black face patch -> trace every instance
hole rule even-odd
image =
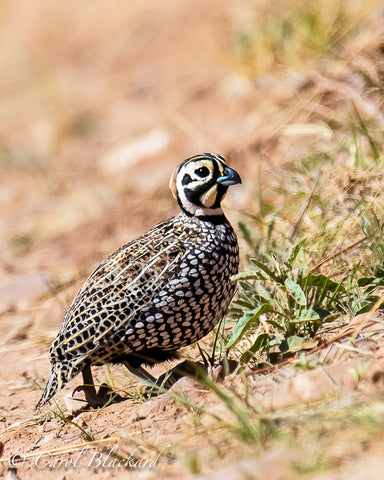
[[[210,172],[208,168],[204,166],[196,169],[194,173],[201,178],[206,178],[209,174]]]
[[[182,185],[184,186],[189,184],[192,180],[192,179],[189,174],[185,174],[182,180]]]

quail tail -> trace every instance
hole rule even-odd
[[[59,389],[59,385],[60,371],[59,372],[56,364],[52,365],[50,373],[43,393],[40,399],[36,405],[36,408],[42,407],[44,405],[56,394]]]

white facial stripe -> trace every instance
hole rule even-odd
[[[207,161],[203,161],[195,162],[197,161],[192,161],[187,164],[183,166],[180,170],[177,175],[176,182],[176,187],[180,197],[182,200],[182,196],[186,197],[185,196],[183,191],[185,187],[192,190],[199,185],[203,185],[210,181],[212,177],[212,172],[213,170],[211,162]],[[202,178],[195,174],[196,169],[201,167],[205,167],[209,169],[210,173],[206,178]],[[192,179],[187,185],[183,185],[182,182],[186,174]]]
[[[213,171],[213,167],[211,162],[206,160],[202,160],[200,161],[192,161],[185,165],[180,171],[178,175],[182,176],[183,179],[187,173],[193,181],[188,184],[188,188],[193,188],[197,184],[204,184],[208,182],[212,177]],[[194,173],[200,167],[205,167],[209,169],[209,174],[205,177],[201,177]]]

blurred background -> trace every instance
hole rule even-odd
[[[279,168],[303,152],[308,144],[328,142],[335,129],[344,129],[346,112],[342,107],[335,113],[333,107],[351,100],[371,118],[383,117],[375,102],[362,98],[366,80],[378,81],[383,56],[380,2],[355,0],[345,1],[231,1],[177,0],[136,2],[95,0],[56,2],[41,0],[35,2],[3,0],[0,13],[0,177],[0,268],[11,273],[44,270],[66,279],[81,275],[107,252],[132,238],[157,221],[177,211],[168,191],[168,179],[175,165],[188,156],[205,151],[219,152],[240,170],[245,182],[241,191],[232,192],[227,204],[236,210],[253,209],[254,192],[266,188],[279,173]],[[275,192],[268,202],[279,202]],[[358,69],[364,73],[349,79]]]
[[[37,269],[48,270],[63,278],[72,277],[77,269],[86,269],[103,255],[178,210],[168,191],[168,181],[175,166],[186,157],[205,151],[215,151],[224,154],[241,146],[242,139],[252,134],[259,120],[255,105],[252,83],[245,75],[233,49],[237,30],[244,19],[253,17],[247,6],[237,6],[236,2],[173,0],[161,3],[154,1],[139,2],[113,1],[55,2],[40,0],[32,5],[26,1],[15,2],[4,0],[0,11],[1,65],[0,94],[0,246],[2,267],[18,273]]]

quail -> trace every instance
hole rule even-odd
[[[239,250],[236,234],[221,209],[221,202],[229,186],[241,183],[240,175],[227,165],[223,157],[213,153],[205,153],[185,159],[177,168],[170,179],[170,188],[182,211],[178,215],[160,223],[142,236],[118,249],[96,268],[83,285],[65,315],[60,331],[49,349],[50,373],[43,393],[36,407],[44,406],[72,377],[81,372],[83,377],[85,398],[91,406],[102,406],[106,400],[101,391],[96,392],[90,367],[110,363],[122,363],[133,373],[143,379],[153,381],[153,377],[143,368],[175,357],[180,348],[196,342],[209,333],[224,315],[235,292],[235,284],[230,278],[239,271]]]

